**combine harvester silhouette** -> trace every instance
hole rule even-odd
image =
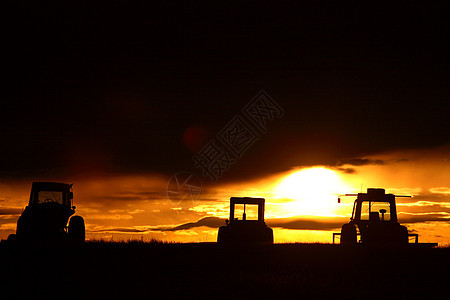
[[[349,223],[343,225],[341,229],[341,233],[333,233],[333,245],[335,242],[335,237],[340,235],[340,244],[346,246],[354,246],[361,244],[366,246],[411,247],[432,247],[437,246],[437,243],[418,243],[418,234],[410,234],[405,226],[400,225],[397,218],[396,202],[395,197],[412,197],[409,196],[386,194],[384,189],[378,188],[368,188],[367,193],[349,194],[341,195],[344,196],[357,196],[353,206],[352,216]],[[408,242],[411,236],[415,238],[413,243]],[[356,239],[359,235],[361,240]],[[338,203],[341,202],[339,196]]]
[[[218,235],[218,243],[222,245],[250,245],[273,244],[273,230],[266,225],[264,220],[265,200],[264,198],[236,197],[230,197],[230,216],[229,220],[226,220],[226,225],[219,228]],[[247,220],[246,207],[249,205],[257,205],[257,220]],[[243,205],[243,211],[242,220],[235,216],[235,205]]]

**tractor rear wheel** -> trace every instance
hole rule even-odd
[[[345,246],[353,246],[357,244],[357,234],[355,225],[349,223],[343,225],[341,231],[341,239],[340,243]]]
[[[83,244],[85,241],[85,226],[84,219],[80,216],[73,216],[70,220],[69,222],[68,233],[69,240],[74,243],[79,244]]]
[[[230,237],[229,239],[230,233],[230,227],[228,226],[221,226],[219,229],[218,234],[218,238],[217,240],[218,244],[225,244],[229,243]]]

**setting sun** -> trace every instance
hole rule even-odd
[[[294,201],[287,203],[287,207],[288,212],[299,215],[333,215],[335,212],[337,195],[346,192],[352,188],[342,180],[337,173],[330,169],[322,167],[315,167],[296,171],[289,175],[278,184],[275,188],[275,197],[282,199],[290,199]]]

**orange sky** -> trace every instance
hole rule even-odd
[[[123,175],[110,174],[101,178],[46,178],[50,180],[74,183],[75,204],[77,213],[85,218],[88,239],[155,239],[180,242],[193,242],[216,241],[217,227],[223,224],[228,215],[228,204],[230,196],[249,196],[266,198],[266,223],[274,229],[275,242],[331,242],[332,236],[350,216],[354,198],[343,198],[342,204],[337,204],[337,194],[365,191],[369,187],[381,187],[394,194],[413,195],[413,198],[397,198],[400,223],[406,225],[410,232],[419,233],[419,241],[446,244],[450,243],[450,146],[431,149],[397,151],[349,160],[348,164],[336,166],[308,166],[246,182],[221,184],[220,180],[214,184],[204,184],[201,196],[195,203],[185,202],[178,206],[166,198],[166,190],[169,177],[157,174]],[[31,181],[1,181],[0,186],[0,237],[4,238],[15,231],[17,218],[27,203]]]

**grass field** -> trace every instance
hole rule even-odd
[[[83,247],[76,249],[71,248],[31,249],[4,247],[0,248],[2,295],[9,291],[18,298],[45,296],[82,299],[91,298],[105,299],[200,298],[219,299],[250,298],[354,298],[421,298],[448,295],[450,248],[416,249],[345,249],[337,245],[323,244],[277,244],[272,246],[244,248],[224,248],[212,243],[184,244],[151,242],[87,242]]]

